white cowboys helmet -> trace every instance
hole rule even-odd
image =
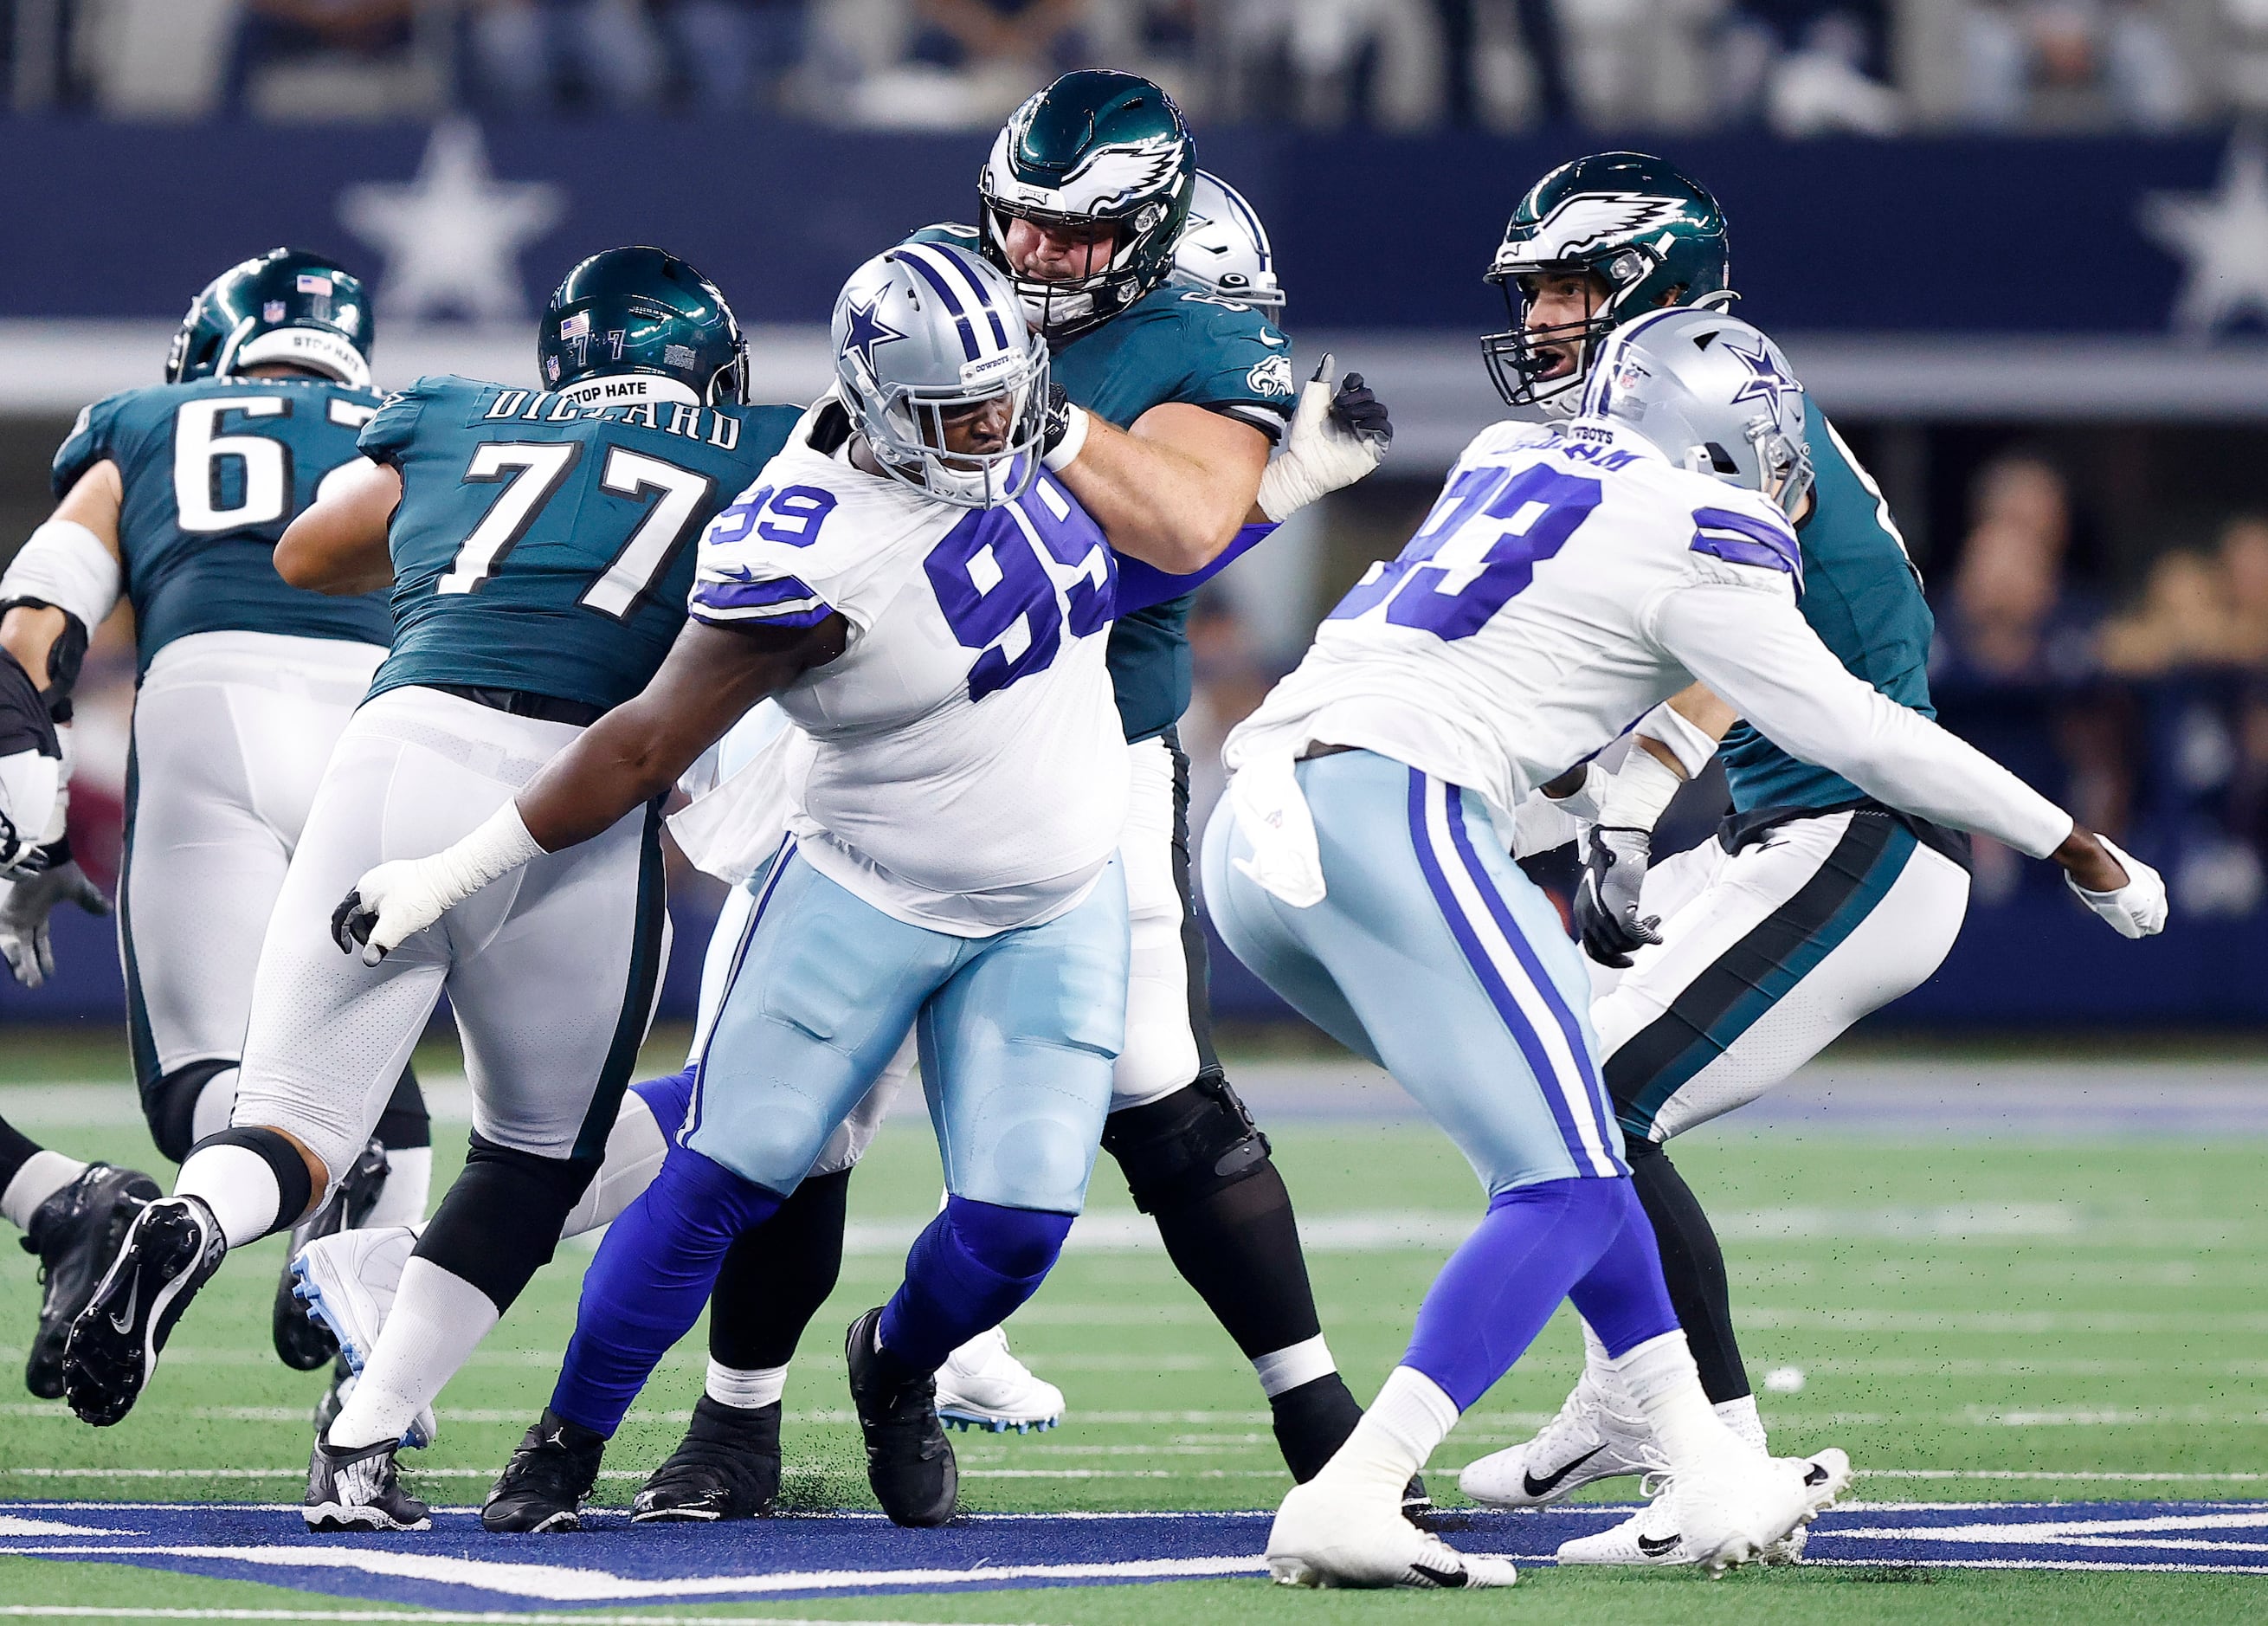
[[[1813,484],[1805,393],[1780,349],[1756,327],[1711,309],[1675,307],[1643,315],[1616,329],[1605,340],[1584,391],[1581,415],[1608,419],[1632,429],[1681,467],[1763,493],[1793,517]]]
[[[1278,311],[1286,300],[1275,272],[1269,237],[1256,212],[1237,190],[1209,172],[1197,170],[1188,221],[1175,244],[1174,267],[1177,276],[1202,285],[1211,296]]]
[[[1004,275],[975,254],[947,244],[909,243],[872,259],[852,274],[838,296],[831,323],[838,392],[858,430],[890,476],[954,506],[980,508],[1004,505],[1029,489],[1039,470],[1048,398],[1049,352],[1045,338],[1029,329],[1014,288]],[[1010,422],[1005,446],[986,454],[946,451],[946,420],[966,409],[1005,397]]]

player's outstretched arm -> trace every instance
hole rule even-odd
[[[382,589],[393,582],[387,530],[402,493],[401,476],[396,468],[364,459],[355,459],[331,472],[320,486],[316,501],[290,523],[274,551],[275,568],[289,586],[333,595],[357,595]]]
[[[1257,427],[1186,403],[1165,403],[1140,415],[1130,432],[1074,408],[1082,435],[1070,461],[1057,465],[1057,476],[1098,523],[1116,550],[1174,575],[1200,571],[1233,542],[1256,503],[1270,453],[1269,440]]]
[[[1898,705],[1847,671],[1819,639],[1789,599],[1746,587],[1711,583],[1683,588],[1665,595],[1653,613],[1654,632],[1662,647],[1769,738],[1796,758],[1831,769],[1891,806],[1955,828],[1987,834],[2027,854],[2057,861],[2083,900],[2124,935],[2139,938],[2162,930],[2168,908],[2162,879],[2036,792],[2014,774],[1919,713]]]
[[[837,612],[815,625],[793,629],[687,622],[655,676],[639,695],[611,710],[549,762],[512,802],[459,842],[430,857],[385,863],[365,873],[333,914],[333,935],[341,948],[373,965],[410,935],[429,926],[461,899],[533,859],[592,839],[637,807],[666,793],[682,772],[755,704],[807,671],[839,656],[847,644],[848,624]]]

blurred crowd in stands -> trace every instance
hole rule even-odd
[[[2159,129],[2268,108],[2268,0],[0,0],[13,105],[22,111],[76,103],[126,115],[239,112],[283,118],[404,116],[462,105],[488,113],[757,110],[887,129],[983,127],[1063,66],[1108,63],[1150,72],[1205,118],[1409,129],[1469,123],[1508,130],[1566,121],[1616,130],[1767,126],[1786,136],[1936,129]]]

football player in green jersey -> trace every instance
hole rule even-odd
[[[1032,325],[1049,337],[1063,437],[1048,462],[1120,549],[1182,574],[1196,573],[1234,544],[1248,522],[1271,522],[1375,468],[1391,427],[1358,375],[1295,389],[1289,342],[1260,306],[1172,276],[1197,180],[1194,141],[1171,99],[1153,83],[1123,72],[1084,71],[1066,75],[1022,105],[998,137],[979,176],[979,225],[930,227],[917,237],[976,248],[1012,277]],[[1190,698],[1186,596],[1119,620],[1108,654],[1133,773],[1133,802],[1122,845],[1133,935],[1126,1038],[1104,1141],[1179,1268],[1256,1368],[1287,1464],[1301,1481],[1321,1468],[1361,1415],[1322,1338],[1289,1197],[1265,1138],[1227,1081],[1210,1043],[1204,947],[1189,889],[1187,763],[1173,730]],[[780,1356],[770,1323],[800,1328],[833,1276],[802,1261],[841,1232],[839,1213],[830,1224],[800,1227],[796,1248],[737,1249],[719,1277],[711,1323],[711,1398],[727,1403]],[[1052,1423],[1061,1403],[990,1334],[956,1354],[939,1376],[939,1409],[950,1421],[993,1428]],[[671,1494],[704,1495],[691,1481]]]
[[[1697,685],[1641,720],[1627,761],[1611,779],[1594,769],[1552,787],[1589,814],[1577,926],[1595,967],[1593,1019],[1637,1188],[1659,1238],[1669,1293],[1710,1400],[1725,1423],[1761,1447],[1765,1438],[1734,1333],[1722,1252],[1703,1210],[1663,1149],[1668,1139],[1765,1093],[1859,1019],[1915,987],[1940,965],[1962,925],[1969,891],[1967,837],[1882,806],[1839,775],[1788,757]],[[1611,152],[1580,159],[1545,175],[1518,204],[1488,274],[1506,292],[1512,325],[1483,341],[1486,363],[1508,403],[1572,412],[1600,340],[1622,322],[1667,304],[1720,307],[1730,299],[1726,218],[1711,193],[1668,163],[1640,153]],[[1848,669],[1899,703],[1932,715],[1926,670],[1933,621],[1882,492],[1815,405],[1808,416],[1813,496],[1794,517],[1802,554],[1805,617]],[[1587,1371],[1555,1421],[1532,1440],[1469,1465],[1460,1480],[1465,1493],[1495,1506],[1541,1505],[1600,1479],[1650,1472],[1654,1452],[1587,1332]],[[1714,755],[1724,760],[1733,809],[1717,836],[1650,866],[1651,830],[1675,791]],[[1561,1562],[1664,1564],[1689,1562],[1665,1497],[1620,1526],[1563,1546]],[[1800,1527],[1771,1556],[1786,1562],[1801,1552]]]
[[[227,1249],[288,1225],[335,1181],[385,1098],[376,1083],[408,1054],[445,987],[462,1031],[476,1099],[473,1153],[409,1260],[387,1329],[319,1451],[314,1498],[342,1524],[397,1527],[423,1517],[394,1487],[391,1454],[441,1385],[543,1261],[595,1168],[649,1016],[664,944],[658,807],[630,817],[549,876],[532,870],[490,913],[370,967],[340,955],[328,930],[335,895],[396,846],[427,847],[478,823],[602,711],[642,688],[682,623],[695,536],[782,444],[797,410],[747,407],[740,328],[715,288],[684,262],[650,248],[594,255],[561,283],[538,330],[539,388],[431,378],[388,400],[361,430],[361,456],[290,529],[275,557],[287,581],[345,597],[392,583],[397,635],[326,769],[263,946],[232,1126],[198,1143],[170,1197],[146,1206],[66,1346],[66,1397],[88,1422],[114,1423],[130,1408],[172,1324]]]
[[[122,595],[134,611],[139,680],[118,912],[133,1063],[152,1140],[171,1159],[226,1124],[236,1088],[260,944],[326,758],[386,651],[393,625],[382,595],[335,599],[288,587],[270,561],[282,530],[355,455],[356,437],[379,404],[370,387],[371,309],[360,280],[328,256],[280,248],[228,269],[197,295],[172,344],[163,383],[119,393],[85,409],[54,460],[56,508],[0,578],[0,639],[63,721],[86,641]],[[371,1146],[360,1147],[339,1201],[308,1223],[311,1235],[370,1216],[392,1223],[423,1219],[431,1159],[427,1113],[405,1066]],[[60,901],[101,905],[66,849],[0,904],[0,946],[18,979],[34,987],[52,966],[47,917]],[[272,1323],[278,1355],[302,1371],[329,1364],[335,1351],[282,1283]],[[33,1359],[39,1392],[61,1393],[61,1343],[72,1310],[52,1289]],[[50,1284],[78,1273],[50,1269]]]

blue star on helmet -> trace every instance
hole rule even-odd
[[[1764,401],[1776,423],[1779,419],[1781,397],[1786,394],[1801,395],[1801,385],[1794,379],[1783,373],[1770,349],[1760,342],[1755,351],[1746,350],[1728,340],[1724,348],[1745,365],[1750,375],[1732,398],[1733,404],[1749,399]]]
[[[873,350],[877,344],[909,336],[881,322],[876,314],[881,302],[879,297],[864,307],[853,302],[848,311],[848,330],[844,343],[844,349],[859,356],[871,373],[874,370]]]

